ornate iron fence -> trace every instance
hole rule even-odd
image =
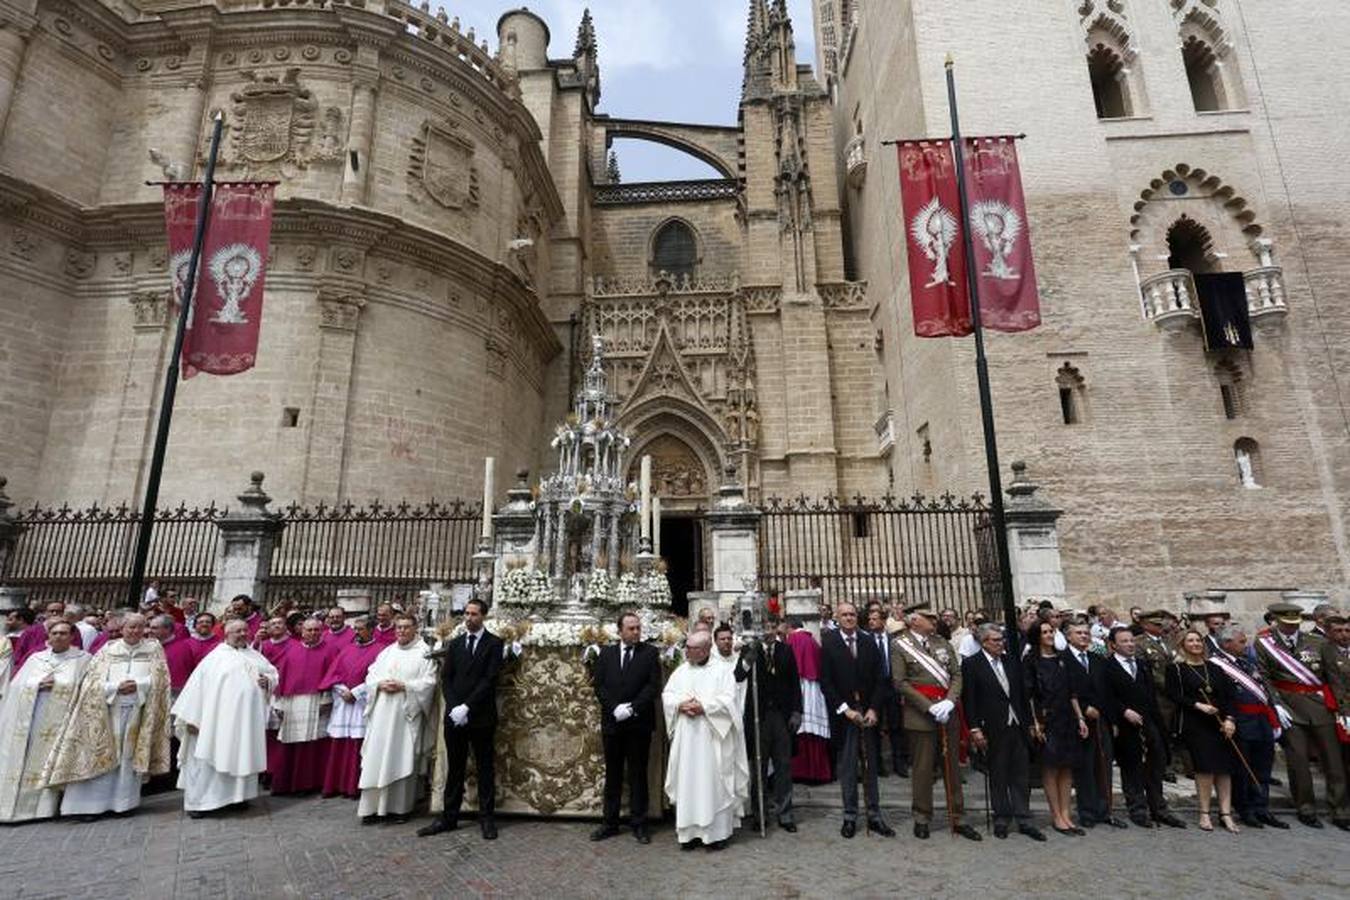
[[[375,600],[411,600],[431,582],[462,583],[475,581],[473,562],[482,514],[481,504],[467,504],[458,500],[446,503],[430,502],[423,507],[404,503],[388,506],[375,502],[361,508],[349,502],[335,507],[322,504],[310,508],[293,505],[282,511],[286,525],[273,555],[268,584],[268,606],[275,607],[288,602],[303,609],[331,604],[340,589],[366,589]]]
[[[58,599],[104,609],[125,605],[130,584],[130,571],[141,514],[124,505],[114,508],[91,506],[80,511],[64,505],[57,509],[34,506],[14,516],[20,530],[13,552],[0,575],[0,584],[27,590],[31,606]],[[156,513],[146,579],[158,582],[161,591],[174,590],[183,596],[209,597],[214,580],[218,530],[215,523],[226,511],[213,505],[203,507],[164,509]]]
[[[894,597],[903,591],[906,601],[959,610],[988,609],[996,604],[997,569],[990,571],[991,558],[983,549],[980,534],[989,516],[981,494],[967,499],[945,494],[938,498],[885,496],[875,501],[858,496],[851,500],[830,496],[815,501],[802,496],[788,500],[773,498],[765,501],[759,527],[760,586],[766,591],[820,586],[830,602]]]

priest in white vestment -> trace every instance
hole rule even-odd
[[[204,657],[189,678],[171,710],[180,742],[178,787],[184,791],[184,809],[195,819],[207,812],[245,803],[259,794],[259,775],[267,766],[266,733],[270,696],[278,681],[277,669],[259,652],[249,647],[248,625],[243,619],[233,619],[226,623],[224,641]]]
[[[366,731],[361,750],[360,796],[358,814],[366,825],[385,817],[405,821],[417,802],[422,772],[429,753],[435,749],[435,733],[429,730],[437,724],[429,718],[436,699],[438,671],[435,661],[426,657],[430,649],[418,634],[416,622],[412,617],[399,615],[394,621],[397,642],[380,652],[366,675]]]
[[[737,753],[747,760],[746,777],[741,778],[739,768],[737,774],[736,793],[740,804],[738,815],[745,816],[749,806],[750,791],[748,741],[744,715],[748,681],[736,679],[736,709],[733,727]],[[724,665],[732,670],[734,679],[736,667],[741,663],[740,652],[736,649],[733,630],[729,624],[721,623],[713,631],[713,651],[710,658],[711,663]]]
[[[85,673],[77,702],[64,727],[43,775],[49,785],[66,785],[61,807],[62,815],[94,817],[107,813],[125,814],[139,807],[142,783],[150,777],[170,771],[168,718],[170,678],[163,651],[157,641],[145,639],[146,618],[136,612],[123,617],[121,639],[104,644]]]
[[[690,635],[685,647],[686,661],[672,674],[663,691],[662,700],[671,741],[664,791],[676,807],[677,838],[684,849],[700,842],[711,849],[721,849],[740,820],[741,802],[737,794],[737,783],[748,780],[748,765],[743,753],[738,753],[734,727],[737,711],[733,667],[709,661],[712,637],[701,630]]]
[[[0,822],[16,822],[55,817],[59,804],[61,790],[44,787],[41,777],[43,766],[77,695],[79,686],[92,657],[72,645],[73,627],[67,623],[57,623],[48,631],[49,649],[31,655],[20,672],[16,673],[0,709]]]

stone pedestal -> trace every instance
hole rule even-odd
[[[1013,480],[1006,490],[1009,497],[1004,508],[1015,600],[1020,604],[1030,597],[1060,600],[1067,598],[1057,530],[1057,521],[1064,511],[1036,496],[1040,486],[1028,479],[1024,462],[1014,462],[1012,466]]]
[[[493,516],[496,556],[494,578],[500,580],[508,569],[523,565],[533,568],[536,564],[539,550],[538,541],[538,528],[532,491],[529,486],[529,469],[519,469],[516,473],[517,482],[507,493],[507,501]]]
[[[233,597],[242,593],[250,596],[261,609],[265,606],[265,591],[274,549],[285,524],[280,514],[268,511],[267,506],[271,499],[262,489],[263,472],[254,472],[251,476],[251,486],[238,497],[239,507],[217,521],[219,531],[215,579],[210,611],[218,615],[224,611]]]
[[[761,514],[758,508],[746,501],[743,488],[736,479],[735,469],[727,469],[724,485],[718,490],[719,497],[707,517],[711,535],[712,590],[737,596],[758,579],[758,525]]]

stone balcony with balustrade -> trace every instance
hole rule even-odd
[[[846,165],[846,176],[849,184],[855,188],[860,187],[866,177],[868,162],[864,137],[857,134],[845,147],[844,154]]]
[[[1177,329],[1199,319],[1199,302],[1193,273],[1186,269],[1173,269],[1143,279],[1141,283],[1142,311],[1146,319],[1165,329]],[[1244,273],[1249,315],[1253,322],[1265,321],[1274,324],[1281,322],[1288,311],[1282,268],[1278,266],[1263,266]]]

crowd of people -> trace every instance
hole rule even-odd
[[[616,635],[590,664],[604,756],[603,819],[591,838],[602,841],[628,830],[648,844],[653,813],[647,775],[658,729],[667,740],[665,784],[681,849],[722,849],[738,827],[795,832],[794,783],[839,783],[843,806],[842,837],[896,835],[881,808],[880,778],[910,778],[913,835],[927,840],[937,817],[936,785],[942,782],[946,828],[967,840],[984,839],[968,820],[962,781],[982,776],[994,835],[1046,840],[1029,807],[1035,769],[1056,833],[1077,838],[1093,827],[1188,827],[1169,806],[1162,785],[1181,774],[1195,782],[1199,829],[1289,828],[1269,805],[1277,746],[1282,749],[1298,822],[1321,829],[1311,768],[1321,769],[1332,824],[1350,831],[1350,621],[1328,605],[1314,610],[1309,625],[1299,606],[1273,604],[1262,627],[1246,630],[1216,606],[1184,621],[1164,610],[1132,609],[1123,622],[1108,608],[1077,611],[1048,601],[1023,609],[1016,636],[982,615],[894,603],[823,605],[812,623],[771,615],[763,632],[739,633],[707,607],[689,620],[682,661],[670,674],[636,613],[619,615]],[[197,817],[244,806],[260,793],[351,797],[363,824],[408,821],[428,792],[431,761],[442,738],[444,787],[435,816],[417,834],[430,837],[459,827],[469,754],[475,759],[478,825],[485,840],[495,839],[497,691],[507,645],[485,627],[486,604],[469,600],[456,636],[432,647],[411,611],[380,603],[371,615],[349,616],[341,609],[265,617],[248,596],[236,597],[222,618],[152,589],[138,610],[97,615],[70,603],[9,610],[0,656],[0,823],[132,814],[146,791],[180,787],[187,814]],[[1116,808],[1113,770],[1118,769],[1125,808]]]

